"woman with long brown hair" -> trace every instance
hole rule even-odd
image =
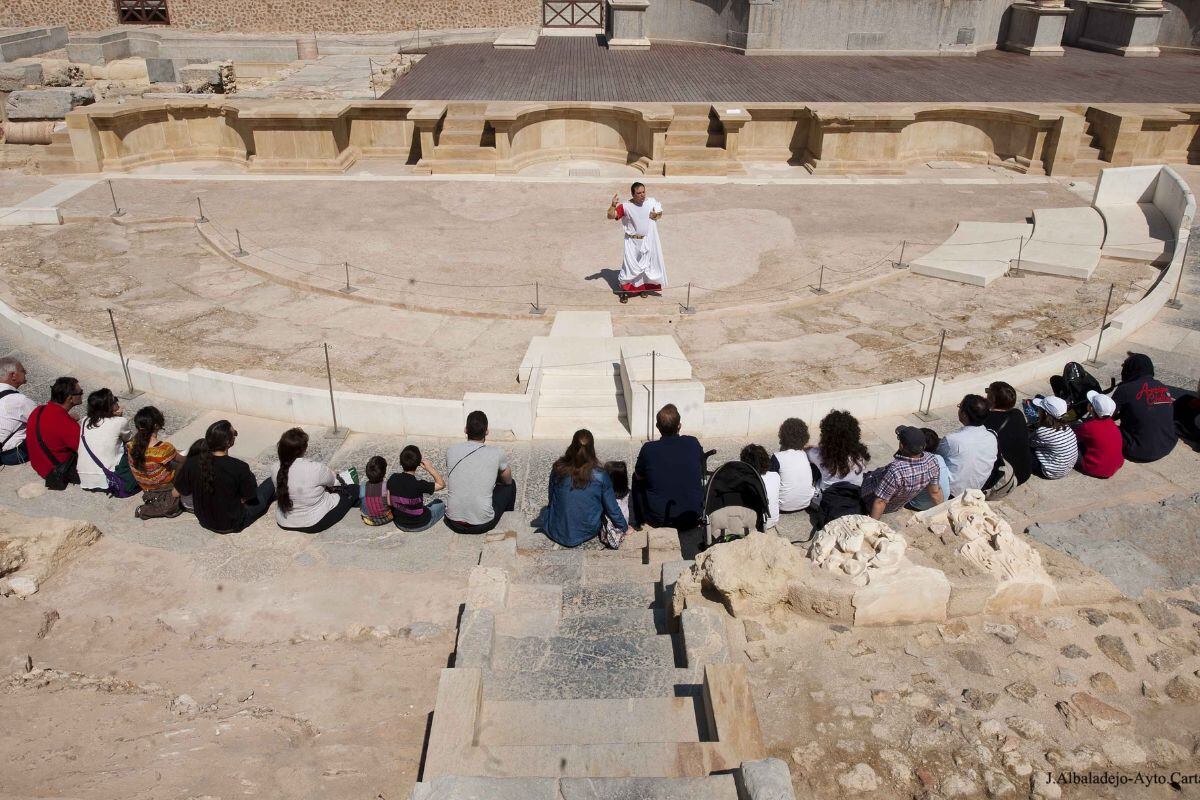
[[[332,470],[322,463],[305,458],[309,443],[309,436],[301,428],[292,428],[283,433],[277,445],[279,461],[274,470],[276,497],[276,521],[280,528],[305,533],[319,533],[335,525],[360,501],[358,485],[341,484]]]
[[[543,529],[549,538],[565,547],[575,547],[599,535],[602,523],[606,517],[622,534],[628,529],[628,524],[617,502],[611,480],[596,456],[593,437],[590,431],[582,429],[576,432],[563,456],[552,467],[549,482],[549,503],[543,514]]]

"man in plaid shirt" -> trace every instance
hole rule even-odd
[[[861,494],[872,518],[879,519],[883,514],[897,511],[923,491],[927,490],[935,505],[945,501],[939,485],[939,467],[933,456],[925,451],[926,438],[920,429],[909,426],[901,426],[896,429],[899,445],[899,449],[891,463],[864,476]]]

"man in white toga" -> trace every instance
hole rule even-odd
[[[621,302],[626,302],[628,296],[661,291],[667,284],[664,259],[658,233],[657,221],[663,214],[662,206],[653,198],[648,198],[644,184],[637,182],[631,186],[631,201],[620,204],[618,195],[614,195],[607,213],[607,219],[621,221],[624,233],[623,264],[618,278]]]

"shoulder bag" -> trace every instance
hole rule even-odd
[[[140,491],[135,481],[131,481],[117,473],[122,470],[119,464],[116,472],[109,470],[95,454],[87,443],[84,433],[85,429],[81,427],[80,441],[86,451],[95,464],[99,466],[107,481],[107,493],[111,496],[118,498],[129,498]],[[122,456],[123,461],[127,456]],[[128,465],[124,470],[128,471]]]

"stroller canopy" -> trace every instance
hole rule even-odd
[[[751,509],[757,516],[757,530],[762,531],[769,512],[766,489],[761,477],[753,467],[741,461],[730,461],[717,468],[710,479],[707,488],[704,510],[706,518],[723,508],[736,506]]]

